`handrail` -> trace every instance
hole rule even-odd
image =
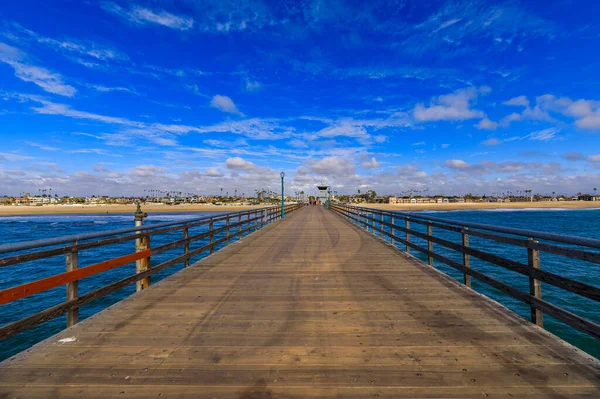
[[[600,249],[600,239],[589,238],[585,237],[570,236],[544,232],[499,226],[469,222],[460,222],[455,220],[426,216],[422,216],[418,214],[394,211],[390,211],[378,210],[379,212],[390,215],[392,214],[417,219],[428,221],[435,221],[457,226],[475,228],[483,230],[491,231],[515,235],[519,235],[558,242],[568,244],[591,247]],[[360,207],[355,208],[369,209],[371,211],[375,210],[374,208]]]
[[[82,234],[10,244],[0,245],[0,254],[64,244],[71,244],[66,246],[0,258],[0,267],[6,267],[25,262],[49,258],[60,255],[66,255],[66,272],[58,274],[5,289],[0,291],[0,306],[66,284],[67,301],[0,327],[0,340],[8,338],[67,312],[67,328],[77,323],[79,307],[101,297],[134,283],[137,291],[147,288],[150,284],[150,276],[181,262],[188,268],[192,257],[206,251],[212,254],[217,246],[222,244],[229,245],[232,239],[251,233],[281,218],[281,205],[276,205],[243,211],[221,214],[172,222],[144,225],[95,233]],[[78,256],[82,250],[108,246],[136,239],[135,252],[122,256],[83,267],[79,265]],[[130,276],[82,295],[78,295],[78,281],[133,262],[136,262],[136,273]],[[183,238],[151,248],[150,237],[171,232],[183,230]],[[183,246],[183,254],[154,266],[149,265],[151,256]],[[191,250],[188,244],[205,238],[209,238],[209,243],[199,248]],[[209,224],[208,230],[194,235],[189,235],[189,229]],[[289,204],[284,207],[286,214],[301,208],[302,204]],[[215,222],[226,221],[224,226],[216,227]],[[222,233],[226,235],[215,240],[215,235]],[[94,239],[100,240],[83,243],[78,241]]]
[[[543,327],[543,312],[595,338],[600,339],[600,325],[550,303],[542,298],[542,282],[544,282],[600,303],[600,287],[578,281],[541,269],[540,252],[546,252],[565,257],[600,264],[600,253],[539,242],[534,238],[541,238],[555,242],[580,245],[586,247],[600,248],[598,240],[509,228],[437,218],[430,218],[410,213],[384,211],[371,208],[342,205],[332,205],[332,210],[376,235],[379,233],[381,239],[389,238],[394,246],[398,243],[405,245],[405,253],[410,254],[410,249],[414,249],[427,256],[429,265],[433,266],[435,259],[463,273],[464,283],[467,287],[471,288],[471,276],[531,306],[531,322]],[[529,294],[471,268],[471,258],[475,258],[529,277]],[[527,263],[522,263],[469,246],[469,236],[474,236],[527,249]],[[462,254],[463,259],[462,263],[441,255],[434,251],[433,243]],[[433,227],[460,234],[461,244],[433,235]],[[427,226],[427,234],[411,227],[411,222]],[[412,236],[427,241],[427,249],[411,241]],[[504,233],[524,237],[518,238],[489,233],[489,231]],[[400,238],[395,231],[403,232],[405,236]],[[403,225],[397,225],[397,219],[403,219]],[[384,220],[387,215],[390,221]]]
[[[105,237],[132,232],[137,232],[141,230],[147,231],[170,226],[208,220],[219,216],[236,214],[244,215],[249,214],[261,209],[281,209],[280,205],[275,206],[269,206],[248,210],[201,217],[178,221],[160,223],[139,227],[133,227],[90,233],[79,234],[59,237],[42,239],[15,243],[4,244],[0,245],[0,254],[24,250],[68,243],[68,242],[81,241],[97,238]]]

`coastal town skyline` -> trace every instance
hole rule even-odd
[[[377,1],[366,4],[346,1],[267,2],[258,0],[230,1],[111,1],[96,3],[67,3],[62,8],[29,0],[0,5],[0,138],[0,195],[16,196],[48,189],[67,195],[139,196],[152,189],[200,193],[217,186],[252,195],[258,186],[277,192],[282,169],[286,174],[286,191],[308,193],[321,180],[340,193],[354,194],[357,190],[391,194],[422,190],[454,196],[530,190],[534,193],[591,194],[600,183],[600,139],[599,56],[585,49],[598,47],[600,3],[585,1],[575,8],[564,2],[540,3],[528,1]]]

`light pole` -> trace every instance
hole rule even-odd
[[[281,218],[283,219],[285,214],[284,205],[284,181],[285,173],[283,172],[280,173],[281,179]]]

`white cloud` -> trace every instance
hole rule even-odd
[[[496,138],[491,138],[482,142],[482,144],[489,146],[495,146],[501,144],[502,142]]]
[[[316,133],[318,137],[326,137],[330,138],[340,136],[350,137],[355,138],[362,139],[366,139],[370,137],[365,128],[359,124],[351,122],[343,122],[330,126],[321,130]]]
[[[529,140],[538,141],[548,141],[553,139],[556,138],[556,134],[560,132],[560,129],[556,128],[549,128],[544,130],[536,131],[531,133],[527,136]]]
[[[485,173],[485,169],[482,165],[472,164],[467,163],[463,160],[457,159],[452,159],[444,162],[443,165],[448,168],[455,171],[459,172],[470,173],[476,174]]]
[[[470,87],[470,88],[459,90],[451,94],[443,95],[432,99],[429,106],[426,106],[422,103],[418,103],[413,110],[413,115],[416,120],[421,122],[447,120],[452,121],[464,120],[476,118],[484,118],[485,114],[481,111],[471,108],[471,102],[477,98],[479,94],[486,93],[490,90],[486,87],[478,88]]]
[[[8,29],[3,34],[13,41],[20,42],[24,40],[31,40],[49,47],[56,51],[61,52],[72,53],[98,61],[124,61],[130,59],[127,55],[117,50],[86,41],[62,40],[57,40],[53,38],[43,36],[31,30],[25,28],[15,22],[4,25]],[[80,63],[90,63],[86,60],[74,60]]]
[[[256,167],[256,166],[253,162],[247,161],[240,157],[234,157],[232,158],[228,158],[225,163],[225,164],[228,169],[239,170],[246,170],[244,171],[250,170]]]
[[[163,10],[153,10],[135,5],[132,5],[128,10],[114,3],[110,2],[102,3],[102,8],[136,25],[152,24],[164,26],[175,29],[184,31],[192,28],[194,24],[193,18],[173,14]]]
[[[309,161],[308,164],[312,172],[322,175],[331,176],[347,176],[355,174],[355,168],[354,164],[347,159],[342,157],[336,156],[332,156],[330,157],[325,157],[321,159]]]
[[[24,81],[34,83],[46,91],[52,93],[64,96],[71,97],[76,93],[76,89],[63,81],[63,77],[44,68],[33,65],[26,61],[26,54],[15,48],[0,42],[0,61],[9,65],[14,69],[15,76]]]
[[[485,118],[475,125],[477,129],[484,130],[494,130],[498,127],[498,123],[490,120],[491,119]]]
[[[42,150],[47,151],[58,151],[61,149],[54,147],[53,147],[38,143],[34,142],[27,141],[26,144],[31,146],[36,147]]]
[[[215,95],[210,102],[210,106],[218,109],[223,112],[237,114],[241,114],[240,112],[230,97],[222,95]]]
[[[6,153],[0,152],[0,160],[9,161],[9,162],[24,161],[29,160],[34,158],[32,157],[14,153]]]
[[[215,168],[208,168],[205,172],[205,174],[206,176],[215,178],[216,177],[223,177],[224,175],[224,174],[220,172]]]
[[[250,79],[251,78],[246,78],[245,80],[244,89],[249,92],[253,92],[260,91],[262,87],[262,86],[258,81]]]
[[[511,99],[503,103],[503,104],[511,106],[516,106],[529,107],[530,103],[526,96],[519,96]]]
[[[528,119],[552,122],[558,122],[552,115],[557,114],[575,119],[575,126],[582,129],[591,130],[596,130],[600,129],[600,101],[588,100],[585,99],[573,100],[567,97],[558,97],[550,94],[546,94],[536,98],[535,106],[531,107],[526,97],[522,96],[516,97],[504,103],[508,105],[516,105],[525,107],[521,114],[513,113],[502,119],[501,126],[508,126],[511,122]]]
[[[366,160],[361,163],[361,166],[366,169],[375,169],[380,167],[380,163],[376,161],[376,159],[377,158],[373,157],[369,160]]]
[[[596,155],[592,155],[587,157],[587,160],[594,163],[600,162],[600,154]]]

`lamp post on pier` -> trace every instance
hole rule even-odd
[[[283,172],[280,173],[281,179],[281,218],[283,219],[285,214],[284,203],[284,181],[285,173]]]

